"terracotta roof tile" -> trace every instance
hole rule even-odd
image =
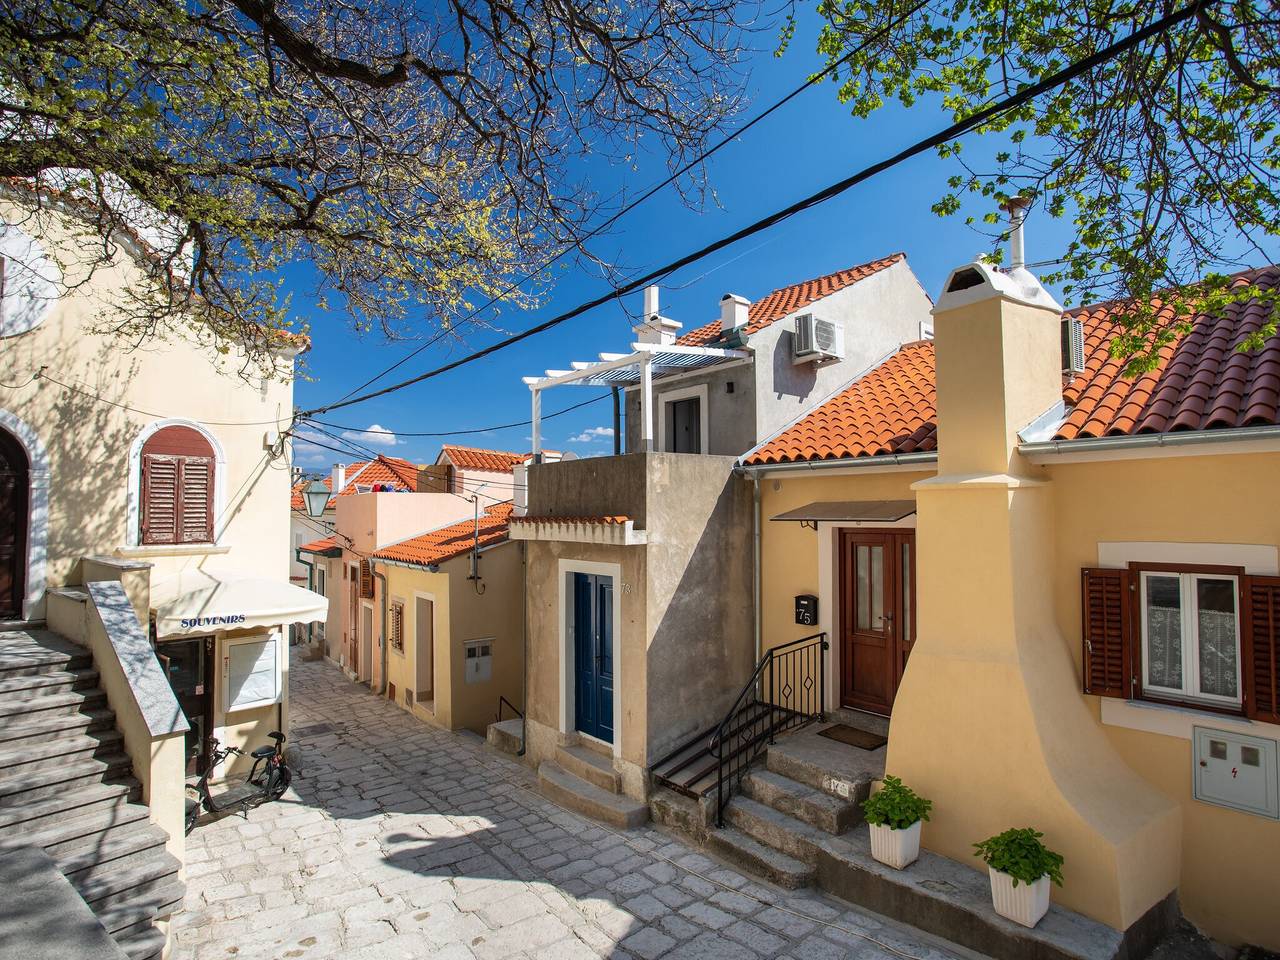
[[[442,562],[470,551],[477,544],[475,520],[467,519],[390,546],[374,553],[372,557],[424,566]],[[487,508],[479,520],[479,546],[483,548],[505,542],[508,538],[512,503],[504,502]]]
[[[530,516],[512,517],[510,522],[519,524],[528,523],[549,523],[572,524],[601,525],[621,525],[631,521],[631,517],[623,515],[599,516],[554,516],[542,515],[540,516]]]
[[[826,296],[830,295],[905,259],[905,254],[899,252],[889,256],[814,279],[775,290],[763,298],[751,304],[748,310],[747,334],[755,333],[776,321]],[[721,331],[720,322],[716,320],[682,335],[676,340],[676,344],[698,346],[707,345],[719,339]]]
[[[305,511],[305,501],[303,496],[303,492],[314,479],[308,477],[304,477],[294,483],[291,489],[291,510]],[[332,489],[332,477],[326,477],[321,480],[327,488]]]
[[[357,485],[364,487],[387,483],[397,490],[415,491],[417,486],[418,466],[413,462],[400,458],[379,455],[377,459],[363,464],[353,464],[347,470],[347,482],[339,496],[357,493]]]
[[[1233,305],[1222,317],[1196,316],[1191,331],[1160,350],[1157,368],[1136,378],[1122,376],[1123,362],[1110,356],[1110,344],[1121,329],[1122,304],[1100,304],[1069,312],[1082,318],[1085,335],[1085,370],[1063,387],[1069,413],[1053,438],[1061,440],[1280,424],[1280,335],[1269,336],[1261,350],[1241,354],[1234,347],[1267,322],[1270,307],[1256,300]],[[751,465],[879,456],[937,449],[934,344],[927,341],[905,345],[893,356],[771,440],[745,460]],[[1233,280],[1239,288],[1253,284],[1266,291],[1280,284],[1280,265],[1238,274]],[[1165,323],[1174,324],[1173,309],[1155,302]]]
[[[464,469],[482,470],[511,473],[516,466],[528,459],[529,454],[452,445],[443,445],[441,455],[448,455],[450,462],[456,467]]]
[[[330,536],[309,542],[298,547],[299,551],[311,553],[321,553],[336,549],[338,545],[334,536]]]

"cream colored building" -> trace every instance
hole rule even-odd
[[[1256,302],[1233,307],[1225,317],[1196,316],[1192,331],[1162,351],[1156,371],[1132,380],[1109,353],[1120,310],[1113,304],[1076,311],[1066,317],[1030,274],[973,264],[954,271],[934,311],[936,340],[911,344],[743,458],[759,493],[761,638],[766,649],[821,631],[830,642],[823,661],[828,705],[890,717],[886,773],[897,775],[935,802],[922,836],[925,848],[975,867],[971,844],[1011,826],[1035,826],[1067,860],[1054,901],[1121,931],[1162,923],[1172,903],[1208,935],[1224,943],[1280,949],[1275,871],[1280,842],[1280,702],[1280,523],[1267,501],[1280,467],[1280,338],[1249,354],[1232,349],[1265,320],[1268,308]],[[1274,287],[1280,268],[1240,274],[1235,283]],[[1061,351],[1079,320],[1084,349],[1075,363]],[[797,623],[797,598],[816,599],[816,623]]]

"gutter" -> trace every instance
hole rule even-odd
[[[380,656],[381,670],[377,692],[380,696],[386,693],[387,685],[388,655],[387,631],[389,589],[385,573],[378,572],[377,561],[371,559],[370,563],[372,576],[382,582],[382,614],[380,638],[380,644],[381,652]]]
[[[1280,425],[1251,427],[1200,430],[1065,440],[1054,440],[1020,443],[1017,450],[1028,458],[1061,456],[1083,453],[1101,453],[1116,450],[1148,450],[1189,447],[1238,442],[1280,441]]]
[[[760,475],[757,473],[752,476],[753,487],[753,628],[755,647],[755,659],[758,664],[762,656],[761,592],[761,502]]]
[[[776,473],[806,473],[832,470],[869,469],[888,467],[908,468],[937,465],[937,451],[926,451],[906,454],[879,455],[871,457],[833,459],[829,460],[749,465],[740,463],[737,469],[748,475],[757,476]]]

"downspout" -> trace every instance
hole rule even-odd
[[[388,657],[386,632],[388,615],[388,586],[385,573],[379,573],[375,563],[371,559],[370,566],[373,577],[382,582],[382,613],[381,628],[379,640],[381,651],[380,658],[381,670],[377,692],[380,696],[385,694],[387,686]]]
[[[295,548],[295,558],[297,562],[307,568],[307,581],[308,589],[314,592],[314,564],[310,561],[302,559],[301,549]],[[307,623],[307,630],[308,648],[314,647],[314,623]]]
[[[528,614],[527,565],[527,545],[522,541],[520,545],[522,568],[522,624],[523,646],[521,713],[521,739],[520,748],[515,755],[522,758],[526,753],[527,735],[528,693]]]
[[[759,472],[753,475],[753,624],[756,658],[758,664],[762,654],[761,591],[761,497]]]

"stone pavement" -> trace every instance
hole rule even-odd
[[[653,827],[619,834],[543,800],[527,767],[485,751],[478,736],[436,730],[349,680],[330,664],[295,659],[290,674],[292,729],[300,764],[291,789],[282,801],[200,826],[188,839],[186,910],[174,919],[177,960],[370,960],[384,958],[576,960],[580,958],[746,960],[758,957],[950,960],[961,953],[924,934],[853,909],[816,891],[783,891],[725,867]]]

